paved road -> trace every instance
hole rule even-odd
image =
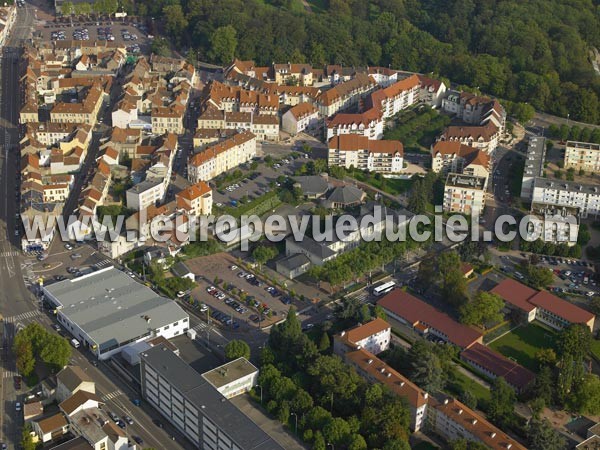
[[[3,54],[0,66],[0,190],[3,194],[0,203],[0,312],[5,317],[16,317],[15,321],[7,320],[3,322],[2,361],[2,374],[0,394],[0,404],[3,410],[0,416],[0,441],[14,442],[20,434],[21,419],[14,409],[15,392],[11,377],[15,368],[9,351],[17,324],[26,322],[26,316],[36,309],[31,295],[24,285],[21,269],[19,238],[15,236],[15,224],[17,183],[16,174],[17,168],[20,163],[18,143],[19,79],[19,69],[20,45],[23,40],[31,36],[33,21],[33,11],[29,6],[17,9],[17,18],[5,47],[1,49]]]

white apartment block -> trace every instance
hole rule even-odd
[[[527,200],[531,200],[533,193],[534,182],[536,177],[541,177],[543,174],[543,166],[545,158],[546,145],[545,138],[536,136],[529,139],[522,181],[521,196]]]
[[[534,216],[537,220],[533,220],[528,223],[527,231],[528,239],[532,241],[539,239],[545,242],[549,242],[557,244],[566,244],[573,247],[577,242],[579,227],[579,209],[570,207],[557,207],[553,205],[549,205],[533,203],[531,207],[530,216]]]
[[[582,170],[589,173],[600,173],[600,144],[579,142],[571,141],[567,141],[565,153],[564,165],[565,169],[572,168],[576,170]]]
[[[384,122],[380,113],[376,108],[372,108],[363,113],[350,114],[342,113],[336,114],[331,120],[327,120],[327,141],[335,136],[352,134],[355,135],[360,135],[372,140],[382,139],[384,128]]]
[[[165,196],[165,185],[162,180],[154,179],[150,180],[144,181],[127,190],[126,197],[127,207],[131,209],[139,211],[162,202]]]
[[[353,79],[341,83],[324,92],[317,97],[316,104],[322,117],[329,117],[340,111],[351,107],[358,104],[360,100],[376,89],[377,89],[377,84],[373,78],[367,75],[358,73]]]
[[[209,146],[192,156],[188,163],[188,180],[192,183],[197,183],[201,181],[208,181],[223,173],[251,160],[256,154],[256,136],[252,133],[247,131],[243,131],[219,143]]]
[[[282,119],[282,130],[290,134],[295,135],[305,130],[318,127],[319,121],[319,113],[317,108],[313,105],[309,103],[300,103],[283,114]]]
[[[439,141],[433,145],[431,150],[432,160],[432,171],[438,173],[457,173],[478,176],[488,178],[491,169],[490,158],[486,153],[476,148],[465,145],[459,142]]]
[[[442,81],[431,79],[422,75],[418,75],[420,81],[419,100],[420,102],[428,105],[435,109],[440,108],[447,89],[446,85]]]
[[[202,215],[211,215],[213,201],[212,194],[212,190],[207,183],[202,181],[188,187],[175,195],[176,199],[177,207],[186,210],[189,215],[195,217]]]
[[[373,108],[379,111],[384,119],[391,117],[403,110],[417,103],[419,99],[419,95],[420,81],[417,75],[412,75],[385,88],[371,93],[370,98],[370,103]]]
[[[545,179],[537,176],[534,181],[532,198],[532,202],[545,204],[549,205],[579,208],[580,218],[598,218],[600,215],[600,186],[593,184],[586,184]]]
[[[349,350],[363,349],[375,355],[387,350],[389,348],[391,340],[391,325],[381,318],[376,318],[367,323],[342,332],[334,337],[334,353],[341,356]]]
[[[443,208],[444,212],[455,212],[470,215],[480,215],[483,211],[485,204],[485,200],[487,184],[487,178],[453,173],[449,173],[445,185]]]
[[[402,171],[404,162],[403,158],[404,152],[402,142],[396,141],[372,140],[360,135],[352,134],[353,135],[345,134],[334,137],[329,140],[328,148],[328,165],[342,167],[349,169],[353,167],[361,170],[365,170],[382,173],[398,173]]]

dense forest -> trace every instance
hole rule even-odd
[[[255,60],[258,65],[276,62],[307,62],[317,66],[332,62],[348,66],[377,65],[436,74],[504,99],[528,102],[538,109],[585,122],[599,123],[600,78],[590,64],[590,49],[600,46],[600,5],[594,0],[307,0],[312,10],[306,11],[300,0],[142,0],[136,2],[137,14],[155,18],[178,48],[209,62],[225,63],[236,57]]]

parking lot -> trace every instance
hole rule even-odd
[[[293,159],[289,156],[269,167],[265,162],[260,162],[256,170],[251,170],[248,165],[247,176],[242,180],[229,184],[225,184],[217,190],[213,190],[213,199],[216,207],[236,206],[245,201],[250,201],[267,193],[278,184],[277,178],[281,176],[289,176],[293,175],[296,169],[309,160],[304,158]]]
[[[147,50],[150,44],[146,28],[142,25],[134,24],[124,24],[119,22],[95,21],[87,22],[73,22],[73,24],[58,24],[50,22],[42,28],[39,31],[43,40],[59,41],[62,40],[73,40],[85,42],[102,41],[112,42],[125,45],[129,51],[136,53]]]
[[[202,276],[198,287],[193,290],[191,294],[195,300],[208,307],[211,317],[225,325],[240,331],[246,331],[253,328],[268,326],[282,319],[286,315],[290,305],[294,305],[298,308],[302,308],[302,304],[299,300],[290,298],[284,293],[276,290],[268,284],[258,279],[246,270],[237,267],[237,262],[231,255],[224,253],[208,256],[186,261],[186,265],[198,276]],[[214,282],[216,277],[221,281],[217,286]],[[200,310],[205,309],[200,305]],[[263,315],[258,315],[261,310]]]

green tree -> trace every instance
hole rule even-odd
[[[74,9],[73,4],[72,2],[63,2],[61,6],[61,14],[64,16],[68,16],[74,13]]]
[[[516,394],[512,387],[510,387],[502,377],[497,377],[493,382],[490,391],[491,392],[488,413],[488,417],[494,422],[503,427],[511,423],[514,416],[514,407],[516,399]]]
[[[581,413],[586,414],[596,415],[600,414],[600,378],[594,374],[586,374],[584,378],[583,382],[576,384],[574,396],[570,397],[570,401],[574,409]]]
[[[66,339],[58,335],[48,333],[44,347],[40,353],[40,358],[55,371],[59,371],[67,365],[71,357],[72,352],[72,348]]]
[[[241,340],[233,339],[226,344],[225,349],[225,355],[227,359],[232,360],[242,357],[249,359],[250,357],[250,347],[246,342]]]
[[[179,43],[181,42],[181,38],[185,35],[184,31],[189,25],[182,7],[179,3],[174,3],[163,7],[163,15],[165,19],[165,27],[167,32]]]
[[[348,446],[348,450],[367,450],[367,444],[364,438],[359,434],[353,434],[350,439],[350,443]]]
[[[151,52],[160,56],[167,56],[169,53],[169,46],[168,42],[165,38],[158,36],[153,39],[151,46]]]
[[[538,372],[531,388],[531,392],[530,394],[531,398],[537,398],[542,399],[545,405],[547,406],[551,405],[554,391],[554,377],[551,368],[547,366],[542,366]]]
[[[566,441],[553,427],[550,422],[546,419],[541,420],[537,419],[532,419],[529,424],[527,429],[527,433],[529,440],[529,448],[532,450],[563,450],[566,446]]]
[[[255,248],[252,253],[252,256],[257,263],[261,266],[265,264],[270,260],[274,258],[278,255],[278,251],[275,247],[271,247],[260,245]]]
[[[374,308],[373,315],[375,318],[379,318],[385,320],[387,320],[387,315],[385,311],[380,305],[376,305]]]
[[[387,441],[383,447],[383,450],[410,450],[410,447],[411,448],[409,444],[406,440],[394,439],[395,440],[391,440]]]
[[[217,62],[223,64],[231,62],[234,58],[238,42],[236,37],[237,33],[234,27],[230,25],[227,25],[216,29],[210,38],[211,48],[210,56]]]
[[[543,348],[538,350],[535,354],[535,358],[538,363],[539,367],[548,366],[553,366],[556,364],[557,358],[556,352],[551,348]]]
[[[463,305],[460,309],[460,316],[461,322],[470,325],[484,326],[487,322],[493,324],[499,322],[503,319],[503,315],[501,312],[504,307],[504,301],[497,295],[482,291],[479,291],[471,301]]]
[[[426,391],[433,392],[443,388],[445,382],[444,377],[444,371],[438,355],[433,350],[432,345],[428,344],[425,340],[417,340],[410,349],[408,355],[411,367],[410,373],[410,377],[415,383]]]
[[[325,332],[323,332],[320,339],[319,344],[319,351],[323,352],[328,350],[330,347],[330,340],[328,334]]]
[[[32,434],[33,430],[30,423],[26,423],[23,428],[21,438],[21,448],[24,450],[35,450],[37,447],[33,440]]]
[[[35,365],[35,360],[32,347],[31,342],[20,340],[14,342],[14,350],[16,357],[16,366],[19,373],[26,377],[30,376],[34,369]]]

